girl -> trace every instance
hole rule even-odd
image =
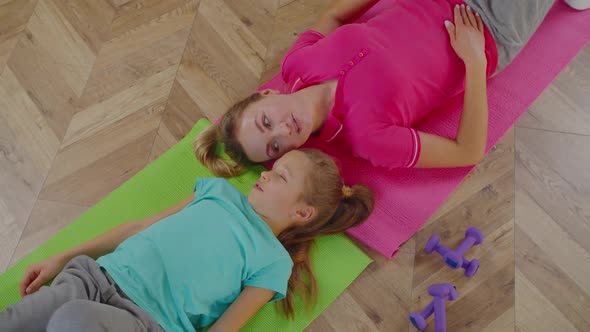
[[[310,247],[316,237],[341,232],[364,221],[373,209],[373,194],[364,186],[345,187],[333,159],[316,150],[300,150],[287,153],[276,162],[272,170],[263,172],[248,196],[244,196],[225,180],[218,178],[197,179],[194,193],[176,205],[152,217],[123,224],[90,241],[29,267],[20,284],[22,300],[0,314],[0,331],[167,331],[191,331],[214,323],[209,331],[238,331],[266,302],[281,300],[281,307],[289,317],[293,315],[292,297],[294,288],[302,289],[307,300],[313,300],[316,285],[309,257]],[[39,287],[57,275],[50,287]],[[100,257],[96,261],[87,256]]]
[[[356,0],[341,0],[334,3],[309,30],[301,34],[282,60],[281,73],[284,84],[280,90],[263,89],[231,107],[221,120],[197,139],[197,154],[202,162],[222,176],[239,173],[242,165],[276,159],[288,151],[304,145],[322,148],[332,144],[350,150],[353,155],[367,160],[376,166],[390,169],[400,167],[457,167],[475,164],[484,156],[488,121],[486,89],[486,78],[505,67],[525,45],[553,4],[554,0],[525,1],[503,0],[434,0],[425,1],[400,0],[365,23],[343,24],[352,21],[378,1]],[[417,130],[412,127],[449,98],[465,90],[464,108],[456,139],[451,139]],[[217,141],[223,142],[235,164],[226,164],[213,153]],[[590,4],[590,0],[567,1],[579,9]]]

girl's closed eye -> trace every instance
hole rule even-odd
[[[272,169],[273,172],[277,175],[283,180],[286,182],[287,182],[286,171],[279,166],[280,167],[276,167],[277,165],[275,164]]]

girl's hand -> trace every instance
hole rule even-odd
[[[485,65],[487,61],[485,55],[485,48],[484,29],[482,20],[479,14],[474,13],[470,8],[463,5],[456,5],[454,8],[454,24],[445,20],[445,25],[449,34],[451,45],[457,54],[468,67],[474,65]]]
[[[68,260],[68,258],[58,255],[46,259],[38,263],[28,267],[23,278],[19,284],[21,297],[35,292],[44,284],[55,277],[65,266]]]

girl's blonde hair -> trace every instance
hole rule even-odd
[[[362,185],[356,185],[349,187],[344,184],[337,166],[333,159],[320,151],[311,149],[300,149],[312,163],[312,169],[305,181],[304,192],[302,197],[303,201],[316,209],[317,216],[308,223],[287,228],[277,236],[279,240],[290,254],[294,264],[291,276],[288,283],[288,289],[286,297],[278,304],[283,310],[287,317],[293,317],[294,313],[293,302],[293,291],[300,291],[307,303],[314,305],[316,301],[317,291],[317,286],[311,264],[310,251],[316,237],[332,234],[340,233],[365,221],[373,210],[374,202],[373,193],[366,187]]]
[[[198,135],[194,141],[196,158],[217,176],[228,177],[234,176],[239,174],[244,170],[244,166],[252,164],[236,136],[236,129],[238,121],[246,107],[262,98],[262,94],[257,92],[231,106],[228,110],[222,117],[220,122],[213,124]],[[224,159],[216,152],[217,148],[217,143],[223,143],[225,152],[233,160],[229,161]]]

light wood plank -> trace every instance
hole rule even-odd
[[[183,61],[178,72],[176,79],[185,91],[189,94],[191,98],[206,115],[210,120],[214,120],[219,117],[232,105],[232,101],[225,93],[200,65],[194,61]]]
[[[158,158],[172,146],[172,145],[167,144],[162,137],[158,134],[157,134],[148,160],[150,163]]]
[[[512,307],[507,310],[490,324],[481,332],[510,332],[514,331],[515,327],[515,309],[516,308]]]
[[[78,32],[69,22],[60,10],[56,7],[54,3],[48,0],[39,0],[34,12],[27,25],[27,31],[34,40],[37,45],[49,53],[51,60],[57,63],[68,65],[68,70],[63,70],[63,77],[74,91],[76,95],[80,95],[90,74],[96,55]]]
[[[95,204],[146,166],[154,141],[160,113],[163,109],[163,104],[152,106],[160,111],[148,111],[135,113],[107,132],[74,146],[70,146],[71,155],[78,155],[83,159],[93,158],[88,151],[92,151],[91,147],[100,145],[104,142],[115,137],[120,137],[134,129],[138,130],[129,137],[124,137],[123,144],[119,144],[117,149],[91,163],[84,163],[84,167],[78,166],[72,173],[58,181],[53,181],[49,177],[38,198],[44,200],[53,200],[75,204],[91,206]],[[73,161],[59,155],[56,161],[56,168]],[[151,116],[146,113],[156,114]]]
[[[100,102],[80,111],[73,117],[67,132],[62,143],[62,148],[66,148],[70,145],[77,142],[88,138],[100,131],[106,130],[122,119],[147,106],[157,101],[164,101],[168,98],[176,70],[173,66],[152,76],[147,77],[138,84],[131,87],[116,94],[104,101]],[[62,172],[68,172],[68,169],[63,169]],[[96,155],[100,157],[100,152]]]
[[[81,97],[76,102],[77,109],[83,109],[96,103],[99,103],[124,90],[135,85],[140,81],[146,78],[168,70],[173,70],[175,75],[183,51],[186,43],[189,28],[187,27],[152,43],[147,45],[143,48],[137,49],[127,54],[122,58],[114,59],[109,56],[104,57],[99,55],[92,73]]]
[[[343,293],[334,301],[334,305],[338,307],[338,311],[333,314],[329,307],[323,316],[323,317],[333,330],[338,331],[352,330],[355,331],[377,331],[378,329],[372,320],[359,305],[357,300],[352,296],[347,293]],[[347,312],[347,315],[341,315],[342,311]]]
[[[191,26],[198,6],[198,1],[194,0],[190,1],[185,1],[183,6],[170,11],[163,13],[158,12],[158,15],[145,24],[134,27],[125,26],[122,31],[116,31],[117,18],[113,23],[113,31],[111,31],[111,39],[103,44],[99,56],[101,63],[111,64],[139,50],[146,49],[155,42],[181,31]],[[144,11],[137,11],[134,15],[141,15]]]
[[[586,171],[587,165],[590,165],[590,151],[587,147],[590,143],[590,137],[575,135],[547,132],[522,128],[517,129],[517,152],[516,169],[518,181],[518,186],[528,193],[562,228],[566,230],[575,241],[587,251],[590,251],[590,204],[590,174]]]
[[[64,203],[40,200],[37,200],[24,230],[16,247],[10,263],[11,266],[15,264],[21,259],[29,254],[41,244],[48,240],[88,209],[88,207]]]
[[[266,54],[266,47],[231,10],[225,5],[223,1],[213,0],[203,0],[199,8],[199,14],[201,18],[205,19],[218,36],[237,56],[240,60],[241,64],[249,68],[252,74],[257,76],[261,74],[265,65],[263,60]]]
[[[39,46],[38,42],[26,28],[8,62],[8,66],[12,71],[23,88],[46,119],[56,136],[61,140],[65,133],[70,120],[75,111],[74,101],[77,97],[76,89],[72,88],[64,77],[69,70],[78,71],[72,65],[54,62],[47,50]]]
[[[560,331],[566,332],[571,331],[579,331],[562,315],[560,311],[556,309],[552,302],[545,298],[542,292],[529,282],[525,276],[517,270],[516,273],[516,315],[518,319],[516,323],[520,331],[542,332],[545,331],[549,332]]]
[[[199,4],[200,0],[114,0],[114,4],[118,9],[117,13],[111,25],[111,33],[112,37],[116,37],[127,34],[131,31],[135,31],[139,28],[150,25],[156,22],[170,19],[171,18],[185,15],[182,13],[195,13]]]
[[[44,173],[48,171],[59,146],[60,142],[50,127],[47,120],[36,106],[27,93],[20,84],[12,71],[8,67],[0,77],[0,114],[11,128],[19,145],[25,150],[34,163],[39,172]]]
[[[206,114],[202,112],[198,106],[179,82],[174,82],[167,104],[165,113],[162,120],[161,126],[165,126],[166,128],[174,138],[175,141],[178,141],[184,137],[192,128],[199,119],[206,117]]]
[[[98,54],[103,42],[109,39],[110,32],[110,26],[116,12],[116,8],[111,5],[107,0],[52,0],[55,6],[72,27],[80,36],[88,47],[95,55]]]
[[[22,32],[32,13],[38,0],[12,0],[10,1],[4,1],[0,2],[0,74],[1,74],[20,37]]]
[[[590,330],[590,297],[588,290],[579,288],[577,284],[553,262],[547,258],[545,251],[554,249],[543,246],[540,247],[535,244],[521,228],[517,226],[515,234],[516,247],[515,250],[517,271],[522,274],[538,289],[543,291],[543,295],[580,331]],[[516,318],[516,325],[525,330],[528,325],[527,321],[521,321],[520,317],[517,313]],[[541,307],[536,310],[543,310]]]
[[[552,249],[545,251],[546,259],[552,261],[570,277],[582,289],[590,290],[590,253],[585,250],[565,231],[540,207],[533,200],[527,193],[517,188],[516,193],[516,222],[539,247],[546,247]]]
[[[19,138],[8,125],[7,121],[0,112],[0,230],[0,273],[5,271],[9,264],[12,254],[25,225],[38,193],[41,188],[46,172],[40,172],[35,163],[21,147]]]
[[[266,48],[270,40],[271,35],[274,28],[275,22],[276,11],[279,5],[278,0],[223,0],[226,4],[247,28],[261,43]]]
[[[274,26],[265,60],[266,68],[259,81],[260,84],[264,83],[280,71],[280,63],[282,58],[288,49],[298,37],[298,34],[309,28],[323,10],[330,4],[330,0],[300,0],[296,1],[282,1],[279,5],[276,15]]]

